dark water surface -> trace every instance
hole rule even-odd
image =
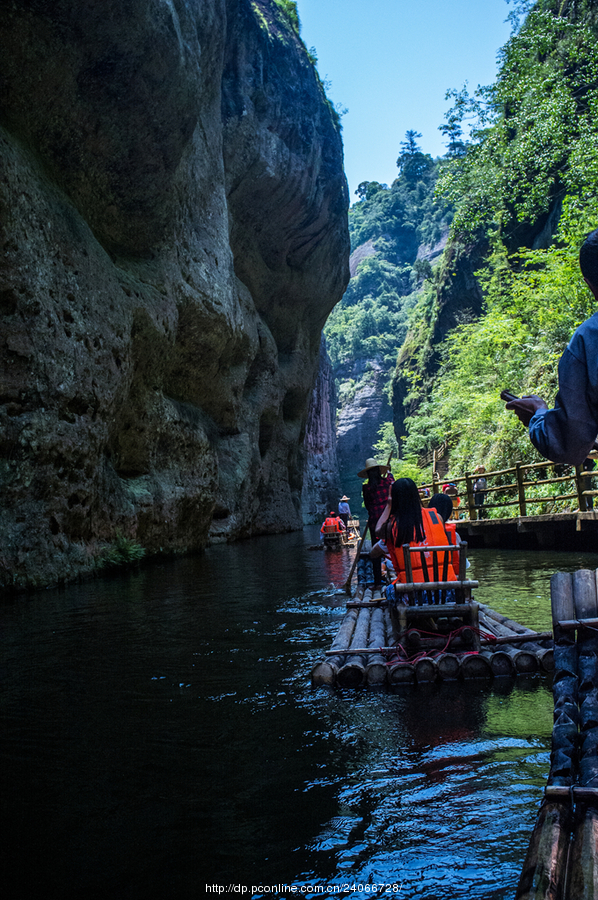
[[[308,679],[311,665],[332,640],[344,611],[345,596],[328,588],[344,582],[350,560],[347,553],[313,552],[317,528],[301,533],[210,548],[203,557],[149,566],[134,574],[44,593],[0,605],[3,674],[1,759],[3,884],[15,884],[10,897],[186,900],[243,886],[258,896],[284,896],[273,884],[295,885],[304,896],[348,884],[350,896],[374,895],[376,885],[391,884],[390,894],[403,898],[500,900],[513,896],[548,770],[552,713],[550,682],[547,676],[403,688],[395,692],[313,690]],[[469,574],[482,582],[475,598],[530,626],[542,629],[550,626],[549,576],[553,571],[598,567],[598,555],[473,551]]]

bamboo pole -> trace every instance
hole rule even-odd
[[[534,653],[527,650],[520,650],[505,644],[505,652],[512,656],[515,667],[520,674],[532,674],[539,670],[539,662]]]
[[[370,622],[370,628],[368,642],[368,648],[370,649],[383,647],[387,642],[387,638],[384,619],[384,612],[382,608],[378,607],[372,611]],[[369,685],[378,685],[386,683],[387,673],[386,661],[382,653],[378,651],[368,657],[368,661],[366,669],[366,680]]]
[[[461,661],[460,668],[460,672],[465,679],[491,678],[492,674],[491,666],[488,660],[482,655],[478,653],[471,653],[464,656]]]
[[[588,618],[583,620],[575,619],[562,621],[558,622],[559,627],[564,631],[582,629],[585,627],[594,628],[598,628],[598,617],[596,618]]]
[[[336,678],[339,667],[342,665],[343,658],[339,656],[334,656],[317,662],[312,669],[311,674],[311,681],[314,686],[333,686],[336,682]]]
[[[413,664],[402,662],[390,666],[388,670],[388,682],[394,685],[413,683],[415,679],[415,668]]]
[[[366,664],[363,655],[351,654],[337,672],[337,684],[342,687],[348,687],[353,688],[361,686],[366,680]],[[367,642],[370,624],[371,610],[363,608],[358,611],[357,618],[348,649],[365,646]]]
[[[361,656],[357,656],[348,662],[345,662],[338,670],[336,674],[336,682],[340,687],[347,688],[356,688],[360,687],[365,683],[366,677],[366,670],[365,665]]]
[[[560,622],[565,620],[570,621],[576,619],[575,608],[575,604],[573,596],[573,583],[571,573],[556,572],[551,578],[550,584],[551,590],[551,606],[554,637],[556,642],[561,640],[565,637],[560,628]]]
[[[512,633],[517,634],[537,635],[537,632],[497,612],[484,604],[479,603],[480,610],[483,614],[506,628]]]
[[[351,595],[351,584],[355,568],[360,557],[361,552],[369,526],[369,518],[364,528],[364,531],[358,546],[356,552],[351,568],[343,589],[347,594]]]
[[[424,657],[415,662],[415,672],[417,683],[428,683],[435,682],[438,677],[438,667],[434,659],[429,657]]]
[[[583,569],[575,572],[573,576],[573,594],[575,606],[575,614],[577,619],[596,618],[598,611],[596,581],[596,574],[594,570]]]
[[[576,825],[571,848],[569,897],[573,900],[595,900],[598,896],[598,809],[581,804],[576,810]]]
[[[516,894],[514,900],[565,900],[564,879],[572,817],[569,804],[545,801],[542,805],[531,838]],[[570,900],[580,900],[576,896]]]
[[[331,645],[331,650],[341,651],[348,648],[350,644],[356,624],[358,616],[358,610],[350,609],[345,614],[338,631]]]
[[[515,645],[519,643],[524,643],[529,642],[529,635],[525,634],[514,634],[510,635],[498,635],[494,641],[486,640],[482,639],[482,645],[486,644],[493,645],[511,644]],[[544,641],[552,639],[552,632],[544,632],[535,634],[536,639]],[[538,648],[544,652],[544,648]]]
[[[515,667],[513,659],[509,654],[502,650],[498,650],[493,652],[488,650],[482,650],[480,655],[488,660],[492,673],[496,677],[509,677],[513,675]]]
[[[326,658],[317,662],[312,669],[311,677],[313,685],[332,685],[336,683],[337,673],[344,663],[343,651],[347,649],[350,643],[357,619],[358,610],[347,610],[331,646],[332,653],[328,653]]]
[[[458,678],[460,669],[460,663],[458,657],[451,653],[445,653],[436,658],[438,671],[440,676],[443,680],[455,680]]]

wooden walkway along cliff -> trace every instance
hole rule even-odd
[[[531,838],[515,900],[598,900],[598,598],[597,591],[598,571],[581,570],[575,573],[556,573],[551,580],[551,601],[555,642],[553,690],[554,700],[554,720],[550,771],[544,797]]]
[[[355,598],[348,601],[345,614],[330,648],[314,666],[311,673],[312,684],[348,688],[430,682],[441,680],[504,677],[541,671],[551,672],[553,668],[552,632],[538,633],[503,616],[486,606],[470,601],[471,616],[467,604],[450,603],[437,596],[461,583],[470,592],[477,582],[445,582],[437,578],[424,586],[434,593],[432,606],[428,603],[407,607],[405,621],[399,621],[402,613],[391,615],[391,606],[380,588],[374,593],[371,561],[364,552],[358,562],[358,587]],[[463,545],[463,559],[468,548]]]
[[[594,549],[598,544],[598,510],[594,511],[594,500],[598,495],[595,485],[598,469],[588,471],[579,466],[575,467],[544,461],[537,463],[518,463],[508,468],[483,473],[487,483],[483,505],[475,506],[474,482],[477,476],[473,473],[447,478],[459,490],[454,517],[461,537],[474,547],[497,546],[524,548]],[[442,489],[440,480],[436,472],[432,482],[421,486],[432,493],[437,493]],[[494,515],[500,510],[500,518],[487,518],[490,510]]]

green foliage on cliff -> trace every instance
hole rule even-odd
[[[282,12],[291,26],[299,35],[300,31],[300,22],[296,0],[273,0]]]
[[[586,233],[598,225],[598,47],[595,3],[572,2],[536,2],[519,31],[513,35],[501,53],[501,65],[496,84],[469,97],[465,92],[452,92],[456,104],[446,117],[454,140],[459,142],[469,115],[476,121],[467,146],[444,163],[437,189],[456,207],[451,234],[455,257],[466,251],[465,242],[485,243],[490,250],[476,274],[485,294],[485,311],[477,321],[461,323],[434,352],[441,368],[431,388],[426,372],[440,291],[451,277],[450,263],[412,311],[409,335],[400,357],[411,360],[411,371],[403,372],[420,407],[407,421],[408,435],[403,451],[419,455],[448,439],[451,446],[451,471],[463,471],[482,461],[489,468],[502,468],[517,460],[538,459],[525,430],[498,398],[503,387],[518,393],[538,393],[552,403],[556,392],[558,360],[574,329],[596,309],[593,299],[579,274],[578,251]],[[531,251],[524,244],[539,232],[550,211],[557,216],[562,201],[563,209],[559,229],[548,249],[546,237]]]
[[[113,544],[104,550],[97,561],[97,569],[103,569],[124,568],[139,562],[145,555],[145,549],[137,543],[121,534],[117,534]]]
[[[454,91],[457,103],[447,116],[464,124],[473,119],[472,141],[466,153],[444,166],[437,190],[455,205],[454,230],[461,235],[474,236],[482,229],[498,229],[510,244],[517,239],[517,223],[532,223],[548,212],[553,202],[584,175],[584,166],[590,158],[596,168],[597,135],[595,123],[598,110],[598,42],[594,20],[558,14],[560,9],[570,7],[567,3],[538,3],[528,16],[524,25],[501,50],[499,75],[495,84],[487,88],[479,88],[472,97]]]
[[[353,360],[379,358],[390,371],[396,360],[396,353],[406,334],[408,315],[424,280],[432,275],[432,268],[428,260],[416,259],[421,244],[432,247],[446,235],[450,220],[450,208],[446,201],[435,199],[434,192],[439,166],[429,155],[423,153],[416,142],[418,134],[412,131],[407,133],[398,159],[399,175],[390,188],[377,182],[362,182],[357,191],[359,201],[350,208],[349,223],[353,250],[370,242],[368,255],[361,260],[342,300],[332,312],[325,329],[329,352],[334,366]]]
[[[377,182],[363,182],[358,189],[358,194],[362,199],[351,208],[349,223],[353,250],[371,239],[385,239],[384,257],[391,261],[413,264],[420,244],[432,245],[438,242],[448,227],[450,220],[450,203],[436,197],[434,192],[440,164],[429,156],[419,151],[411,155],[411,163],[403,165],[399,175],[390,188]]]
[[[487,295],[486,312],[478,321],[460,326],[449,335],[443,346],[444,366],[428,398],[409,422],[409,434],[404,451],[419,454],[447,439],[451,447],[451,471],[471,470],[477,462],[498,470],[518,459],[529,461],[538,457],[517,417],[505,410],[499,395],[504,387],[516,394],[538,393],[552,403],[556,394],[558,361],[574,329],[595,310],[595,302],[579,271],[578,250],[584,236],[595,224],[596,196],[588,206],[567,200],[556,243],[547,250],[523,251],[508,256],[501,245],[497,245],[482,275]]]

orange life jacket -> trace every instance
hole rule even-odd
[[[445,522],[444,527],[450,543],[456,547],[458,546],[457,542],[456,527],[456,522],[452,521]],[[454,570],[458,575],[460,562],[460,554],[458,550],[456,550],[451,553],[451,562]]]
[[[324,522],[320,532],[326,533],[335,532],[340,532],[343,530],[340,523],[342,521],[337,517],[328,517]]]
[[[434,509],[424,509],[422,511],[422,517],[425,534],[425,541],[413,541],[409,543],[411,547],[439,546],[450,545],[441,519]],[[403,550],[393,545],[392,540],[388,540],[387,545],[397,576],[393,583],[407,583]],[[432,554],[429,554],[426,563],[428,567],[428,579],[426,579],[421,560],[421,556],[417,554],[411,554],[411,559],[413,582],[423,582],[427,580],[433,580]],[[446,581],[456,581],[457,579],[453,566],[449,560],[447,576]],[[437,556],[439,569],[439,579],[442,579],[444,563],[444,553],[440,552]],[[387,532],[390,536],[390,527]]]

